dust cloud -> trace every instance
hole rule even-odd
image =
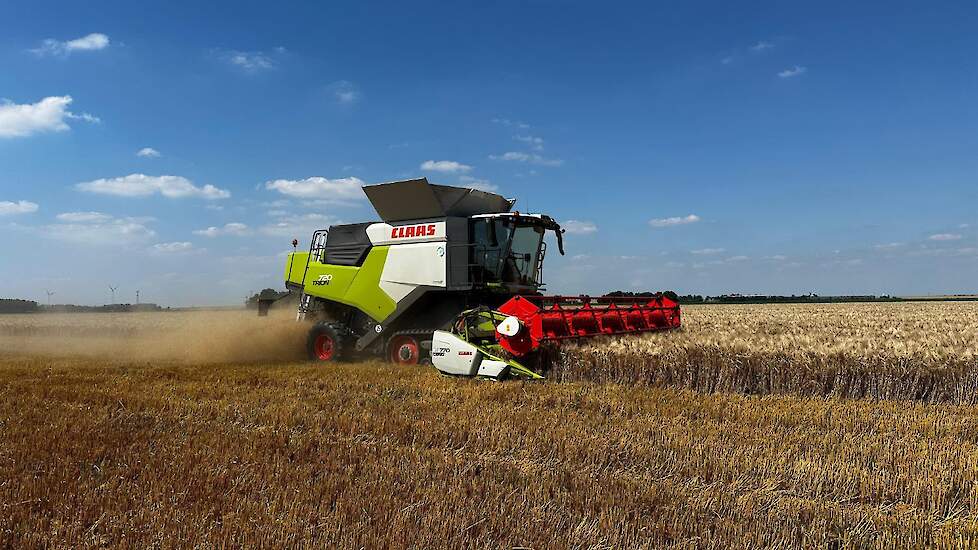
[[[5,315],[0,317],[0,353],[45,356],[78,356],[119,360],[148,361],[169,361],[190,364],[267,362],[288,362],[304,360],[308,323],[296,322],[294,311],[274,311],[267,317],[259,318],[254,311],[193,311],[138,313],[96,313]]]

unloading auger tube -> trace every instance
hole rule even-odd
[[[547,249],[545,234],[553,231],[559,253],[563,254],[563,231],[554,219],[544,214],[512,212],[514,201],[496,194],[465,188],[430,184],[425,178],[364,186],[364,190],[381,221],[340,225],[314,232],[308,251],[290,253],[284,269],[285,287],[299,296],[297,319],[312,323],[306,345],[310,360],[331,361],[375,355],[400,364],[431,363],[445,374],[499,378],[507,376],[541,377],[523,364],[546,342],[672,329],[680,326],[679,304],[660,294],[650,298],[599,298],[543,295],[543,267]]]

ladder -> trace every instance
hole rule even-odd
[[[323,263],[325,259],[325,252],[328,230],[322,229],[314,232],[310,244],[309,252],[303,274],[302,281],[302,292],[300,296],[297,314],[296,321],[304,321],[310,308],[312,301],[312,296],[305,293],[305,280],[307,275],[310,262],[315,258],[315,262]]]

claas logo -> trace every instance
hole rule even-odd
[[[425,237],[434,236],[436,232],[436,224],[428,224],[426,225],[415,225],[395,227],[392,228],[391,239],[404,238]]]

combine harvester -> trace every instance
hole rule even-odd
[[[333,226],[313,233],[309,252],[290,253],[285,268],[286,287],[300,294],[298,318],[314,321],[306,344],[311,360],[334,361],[364,355],[383,356],[397,364],[431,363],[445,374],[499,378],[510,376],[542,378],[527,366],[545,342],[672,329],[680,327],[680,305],[661,294],[648,298],[598,298],[541,295],[546,231],[554,231],[558,249],[563,256],[563,229],[548,215],[511,212],[514,202],[496,194],[464,188],[430,184],[424,178],[365,186],[364,191],[382,221]]]

